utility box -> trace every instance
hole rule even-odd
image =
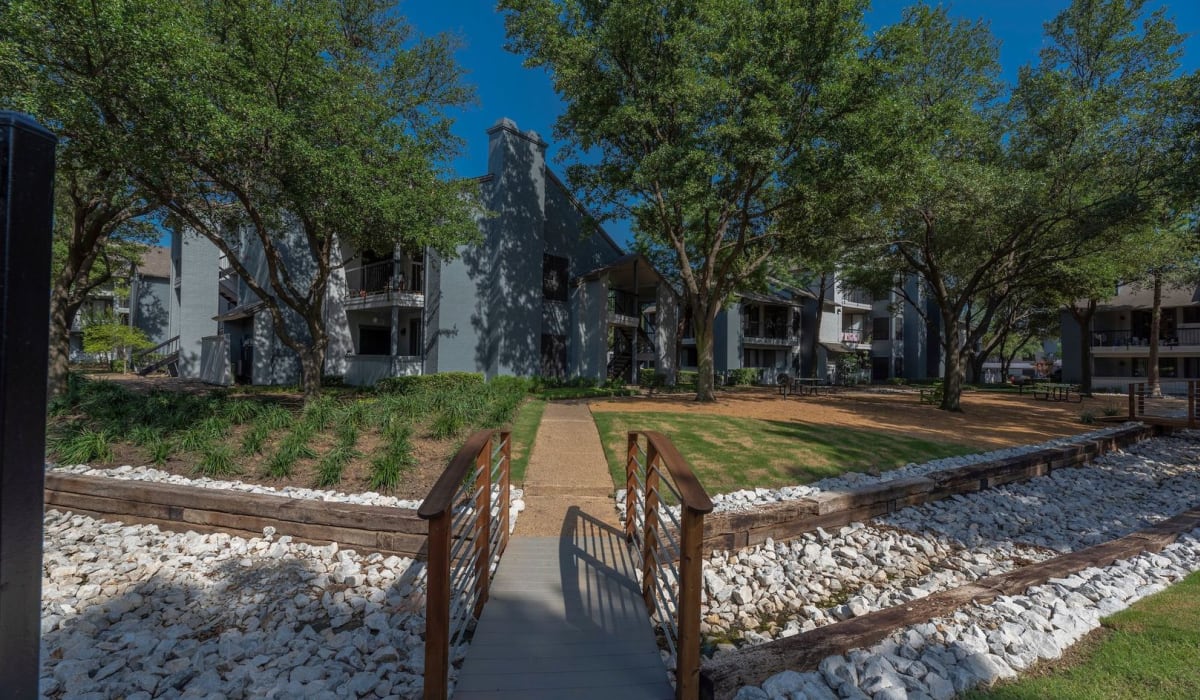
[[[0,692],[6,699],[38,698],[43,507],[51,241],[56,137],[24,115],[0,110],[0,632]]]

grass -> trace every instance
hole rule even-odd
[[[1136,603],[1128,609],[1103,620],[1101,632],[1085,639],[1064,663],[1052,663],[1036,668],[1033,676],[967,695],[977,700],[1018,700],[1048,698],[1077,698],[1081,700],[1135,700],[1143,698],[1190,699],[1200,697],[1200,575],[1199,571],[1164,591]]]
[[[537,399],[531,399],[522,405],[518,410],[511,426],[511,483],[516,484],[522,484],[529,461],[533,445],[546,405],[545,401]]]
[[[965,445],[930,441],[868,430],[724,416],[676,415],[648,412],[605,412],[594,413],[614,482],[619,489],[624,487],[624,456],[627,432],[631,429],[660,431],[669,436],[709,492],[713,494],[758,487],[774,487],[807,483],[849,471],[869,472],[884,471],[910,463],[971,453],[978,449]]]

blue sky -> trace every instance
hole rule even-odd
[[[408,0],[400,4],[400,10],[422,34],[449,33],[457,35],[464,45],[456,57],[468,72],[467,79],[477,90],[477,105],[456,115],[455,133],[467,143],[463,153],[453,164],[457,175],[468,177],[486,173],[487,141],[485,130],[500,117],[511,117],[522,130],[533,129],[549,142],[549,156],[553,167],[561,173],[563,165],[555,160],[558,150],[552,135],[552,126],[562,108],[546,72],[522,67],[522,58],[504,50],[505,37],[503,20],[489,1],[447,2],[443,0]],[[953,16],[985,19],[1001,42],[1001,59],[1006,79],[1013,82],[1020,66],[1035,61],[1043,40],[1041,27],[1069,4],[1068,0],[962,0],[948,5]],[[1165,6],[1181,31],[1190,35],[1185,46],[1183,60],[1184,70],[1196,70],[1200,62],[1200,2],[1151,2],[1150,8]],[[866,21],[874,30],[898,20],[908,0],[875,0]],[[627,227],[616,221],[605,226],[620,242],[628,240]]]

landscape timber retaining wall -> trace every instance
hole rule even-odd
[[[264,527],[274,527],[280,536],[291,536],[297,540],[322,545],[335,541],[340,546],[362,552],[374,552],[424,558],[427,544],[428,525],[415,510],[389,507],[292,498],[239,491],[61,473],[48,471],[45,476],[45,507],[128,523],[151,524],[174,531],[222,532],[245,537],[262,537]]]
[[[1042,584],[1053,578],[1064,578],[1090,567],[1101,567],[1148,552],[1157,553],[1176,541],[1179,536],[1200,526],[1200,507],[1196,507],[1155,525],[1114,540],[1013,570],[1007,573],[980,579],[972,583],[785,638],[729,652],[706,662],[701,671],[701,697],[710,700],[732,698],[743,685],[759,685],[775,674],[787,670],[802,672],[816,670],[824,658],[845,653],[856,648],[868,648],[899,629],[949,615],[971,603],[989,604],[1002,595],[1022,595],[1030,587]]]
[[[1082,438],[1068,446],[1047,448],[1022,455],[933,472],[922,477],[900,478],[854,489],[823,492],[814,496],[758,507],[753,510],[716,512],[705,517],[704,552],[739,549],[763,543],[768,539],[784,541],[821,528],[841,527],[852,522],[860,522],[907,507],[1045,475],[1056,469],[1084,466],[1100,455],[1170,431],[1162,426],[1139,425],[1126,428],[1102,438]]]

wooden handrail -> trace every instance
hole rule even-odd
[[[704,516],[713,510],[713,503],[690,467],[669,438],[656,431],[630,431],[628,435],[626,471],[627,504],[626,519],[626,538],[639,544],[643,574],[642,593],[650,614],[659,616],[660,624],[668,611],[657,599],[662,562],[657,555],[659,540],[657,531],[660,527],[658,488],[664,465],[681,503],[681,517],[678,523],[678,569],[676,575],[678,590],[675,607],[676,700],[698,700],[700,691],[700,625],[704,522]],[[641,485],[642,531],[637,529],[639,470],[644,471],[644,481]],[[639,434],[647,438],[643,462],[639,462]],[[664,627],[663,632],[670,639],[670,630]]]
[[[657,451],[671,475],[684,506],[705,514],[712,512],[714,504],[688,464],[669,438],[657,431],[640,431]]]
[[[474,596],[474,605],[462,605],[460,614],[478,619],[488,595],[491,567],[507,546],[509,521],[511,452],[511,432],[505,429],[479,431],[471,435],[451,460],[418,510],[418,516],[428,521],[428,559],[427,566],[425,664],[423,697],[427,700],[446,700],[449,690],[450,646],[455,634],[451,585],[455,555],[474,575],[474,585],[458,592],[464,603]],[[474,508],[473,516],[456,520],[453,509],[458,505]],[[498,487],[496,524],[492,522],[492,486]],[[493,441],[498,437],[500,448],[493,450]],[[455,533],[455,527],[466,527],[466,532]],[[468,577],[456,579],[461,583],[471,581]],[[473,472],[475,478],[467,483]]]

